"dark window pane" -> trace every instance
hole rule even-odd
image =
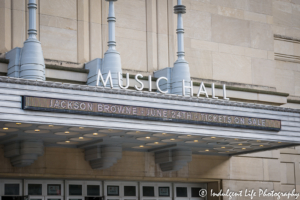
[[[100,186],[98,185],[87,185],[87,195],[90,196],[100,196]]]
[[[19,184],[5,184],[5,195],[19,195],[19,191],[20,187],[19,189]]]
[[[69,185],[69,195],[76,195],[81,196],[82,194],[82,185]]]
[[[62,200],[60,199],[46,199],[49,200]]]
[[[169,197],[170,195],[169,191],[169,187],[159,187],[159,196],[162,197]]]
[[[48,184],[47,187],[47,195],[61,195],[61,184]]]
[[[134,186],[124,186],[124,196],[136,196],[136,187]]]
[[[143,196],[146,197],[154,197],[155,196],[154,193],[154,187],[150,186],[144,186],[143,189]]]
[[[119,196],[119,186],[107,186],[107,195],[110,196]]]
[[[185,187],[176,187],[176,196],[179,197],[187,197],[187,188]]]
[[[191,188],[191,197],[199,197],[199,191],[203,188]]]
[[[42,184],[28,184],[28,195],[42,195]]]

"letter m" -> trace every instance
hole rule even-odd
[[[100,68],[98,72],[96,86],[99,86],[99,82],[100,80],[105,88],[108,81],[108,80],[110,81],[110,85],[112,89],[113,87],[113,83],[111,74],[110,70],[108,73],[105,81],[104,81]]]

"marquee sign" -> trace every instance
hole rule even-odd
[[[279,120],[238,116],[220,114],[196,112],[188,111],[146,107],[115,104],[94,102],[89,102],[72,100],[36,97],[22,96],[22,108],[25,110],[56,112],[77,114],[90,115],[94,115],[111,117],[126,118],[159,121],[195,124],[231,127],[277,131],[281,130],[281,121]]]

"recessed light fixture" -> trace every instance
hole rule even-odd
[[[220,147],[224,149],[227,147]]]
[[[257,142],[262,142],[259,140],[257,140]]]
[[[169,139],[172,141],[176,140],[172,138],[173,139]]]
[[[136,131],[136,133],[140,133],[140,131]]]
[[[70,143],[70,141],[66,141],[66,143]]]
[[[189,137],[191,137],[191,135],[186,135]]]
[[[8,130],[8,128],[6,127],[2,128],[5,130]]]
[[[240,139],[233,139],[237,141]]]
[[[280,144],[282,142],[277,142]]]
[[[79,129],[84,129],[84,127],[79,127]]]
[[[40,130],[39,129],[35,129],[35,132],[39,132]]]
[[[146,137],[146,139],[150,139],[150,137]]]
[[[241,143],[239,144],[238,145],[242,146],[240,145],[244,145]]]
[[[23,123],[16,123],[16,125],[21,125]]]
[[[159,142],[155,142],[155,144],[159,144]]]
[[[198,140],[194,140],[194,142],[198,142]]]
[[[167,133],[162,133],[162,135],[165,135]]]
[[[79,137],[79,139],[83,139],[83,137]]]
[[[99,134],[97,133],[93,133],[94,136],[97,136]]]
[[[260,145],[260,147],[263,147],[265,145]]]
[[[112,129],[108,129],[109,133],[110,132],[114,131]]]
[[[229,153],[229,151],[225,151],[228,153]]]
[[[247,148],[242,148],[244,150]]]
[[[53,127],[53,125],[49,125],[49,127]]]
[[[71,133],[69,131],[65,131],[66,135],[67,134]]]
[[[204,151],[208,152],[210,150],[207,149]]]
[[[142,148],[145,146],[141,145],[139,146]]]
[[[217,137],[212,137],[210,138],[215,139]]]

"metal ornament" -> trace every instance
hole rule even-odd
[[[29,20],[28,39],[24,42],[24,46],[22,49],[21,56],[21,60],[20,65],[21,63],[20,72],[20,78],[36,80],[44,81],[45,79],[45,66],[43,54],[41,44],[37,39],[36,37],[37,33],[36,26],[36,11],[37,7],[36,0],[29,0],[28,6],[29,16]]]
[[[104,55],[102,66],[103,77],[105,78],[108,74],[110,70],[112,78],[113,80],[113,84],[115,88],[119,87],[118,80],[118,74],[123,72],[122,71],[121,62],[121,58],[119,52],[116,51],[115,30],[116,17],[115,16],[114,1],[118,1],[116,0],[105,0],[109,2],[109,9],[108,22],[109,34],[108,49]]]
[[[177,32],[178,48],[177,56],[178,58],[174,64],[174,67],[172,68],[171,81],[171,93],[174,94],[182,95],[183,87],[182,82],[183,78],[185,81],[185,85],[189,87],[191,79],[190,76],[190,72],[188,62],[184,59],[185,54],[184,49],[184,36],[183,21],[182,14],[186,14],[186,7],[182,4],[182,0],[178,0],[178,5],[174,6],[174,13],[178,15],[177,27],[176,34]],[[185,94],[190,95],[190,91],[186,89]]]

